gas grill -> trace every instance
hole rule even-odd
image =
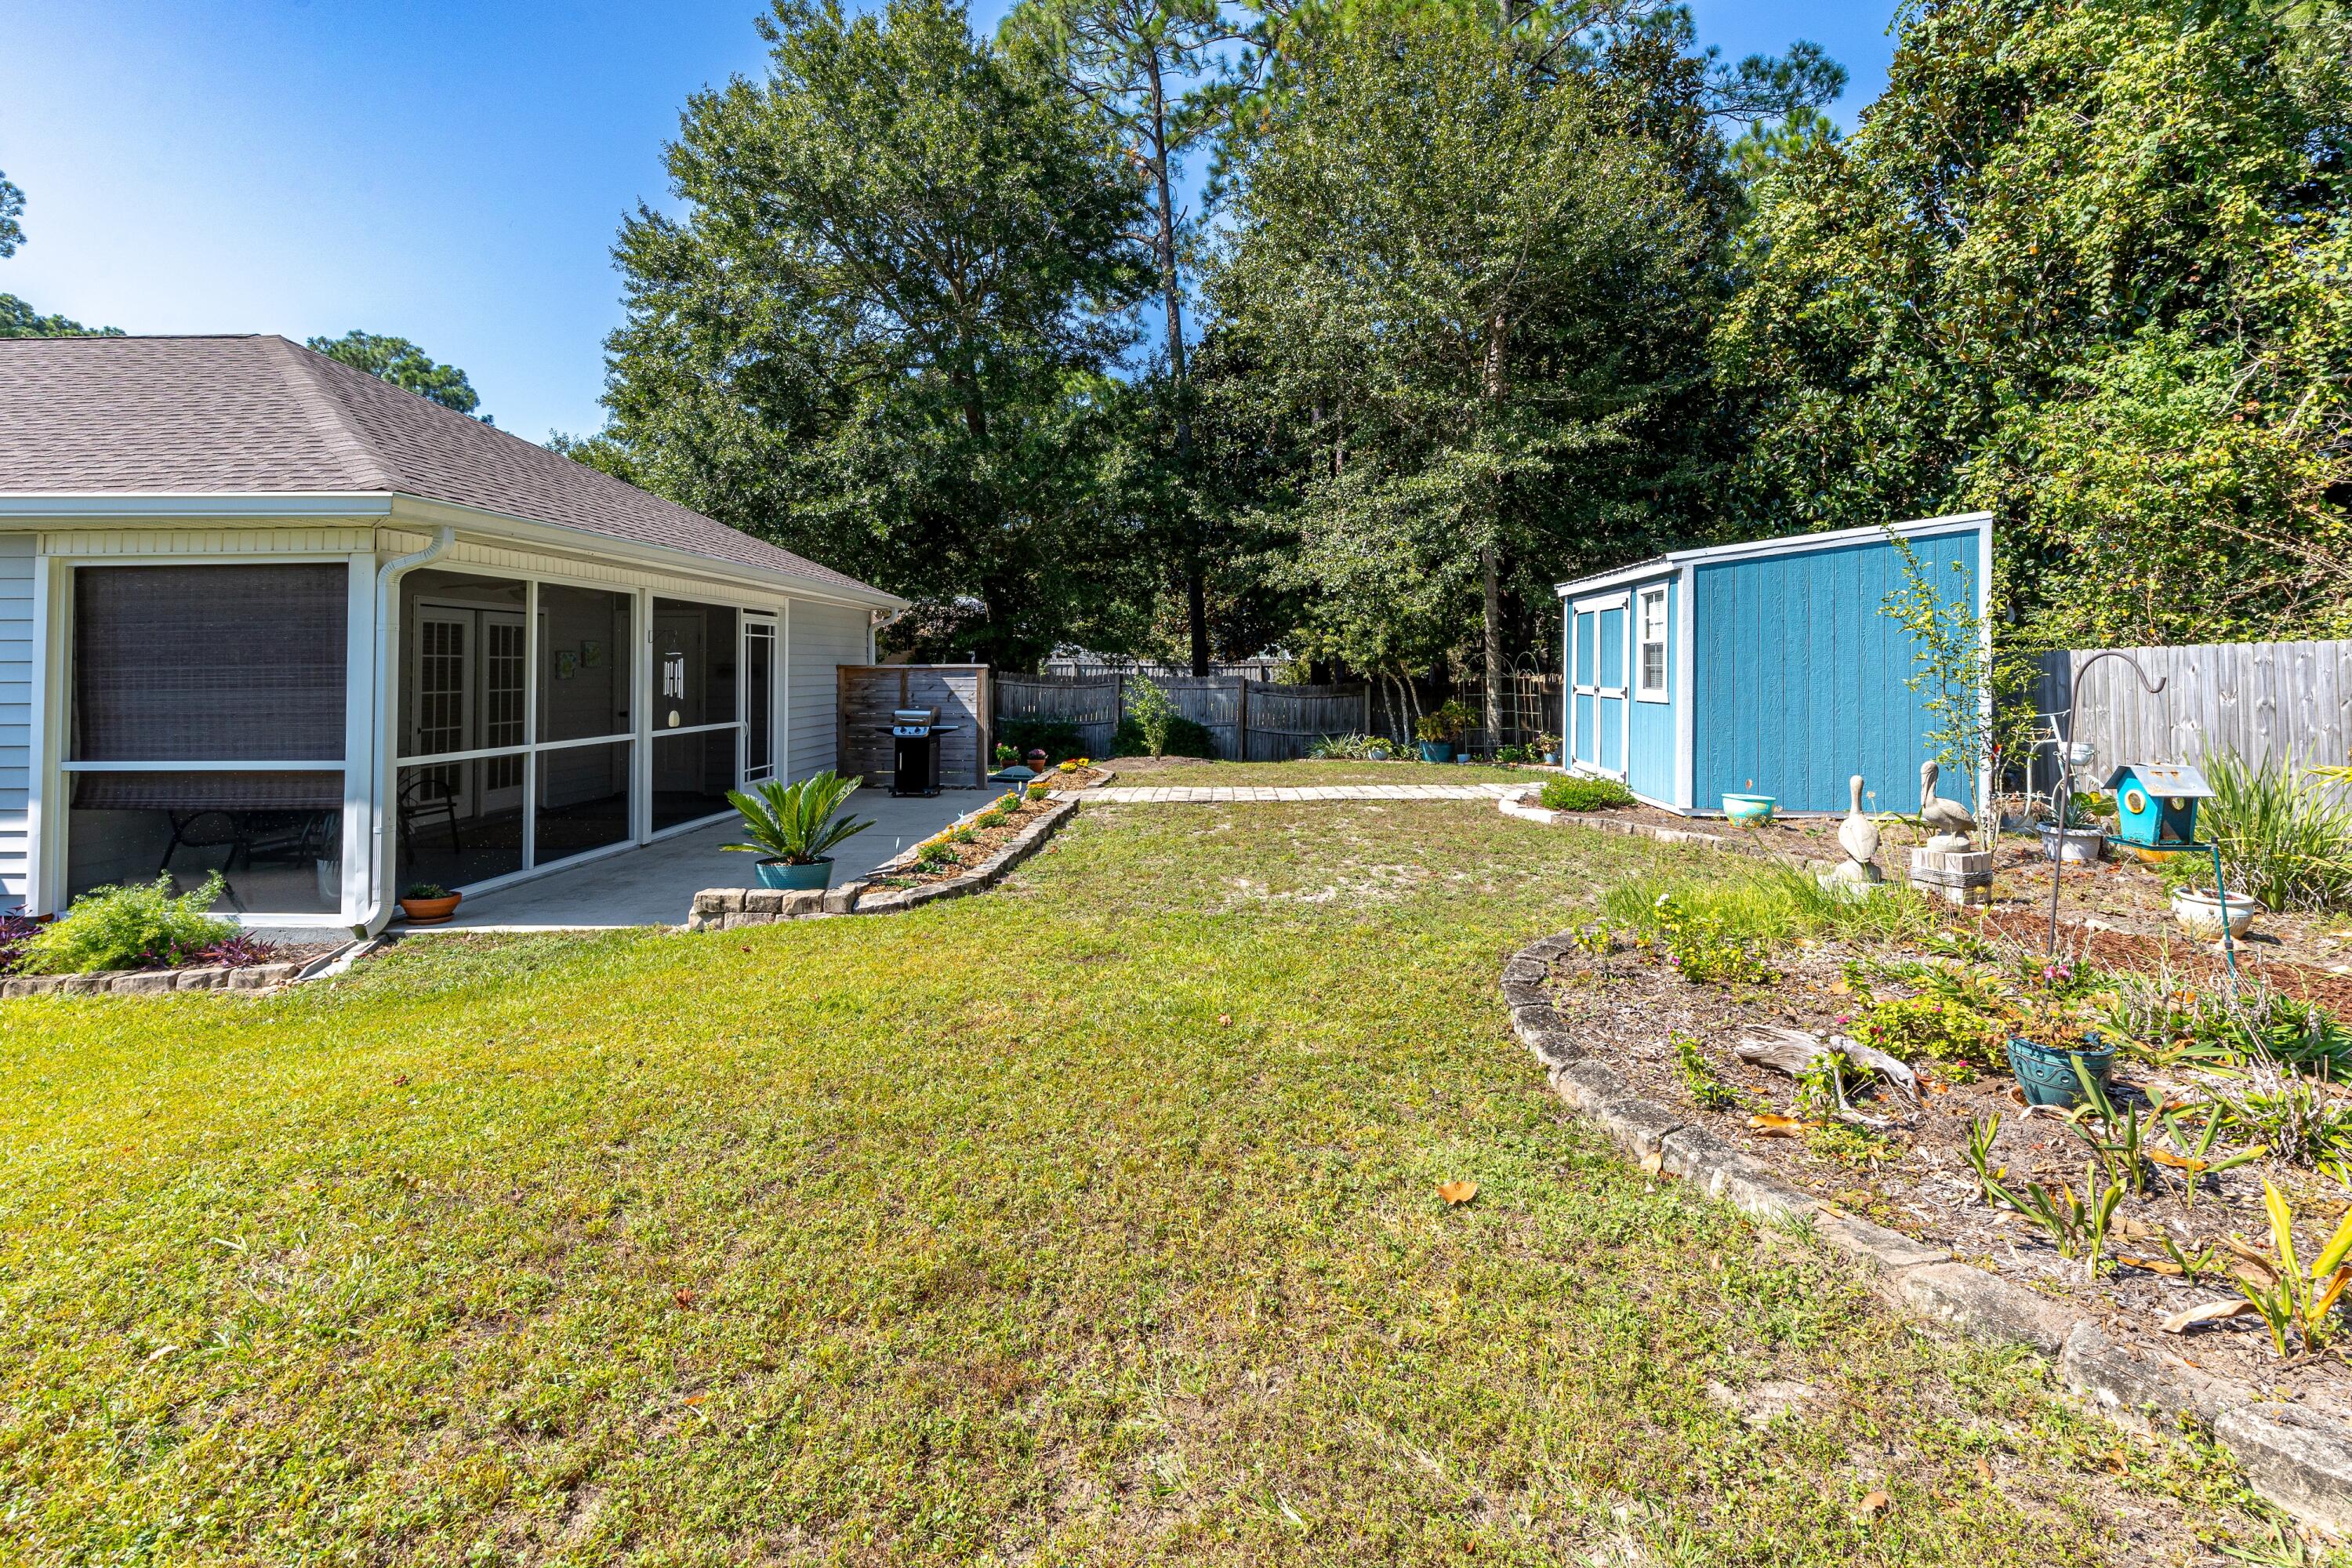
[[[934,796],[940,793],[940,736],[960,731],[961,726],[938,724],[937,710],[926,708],[895,708],[887,731],[894,738],[894,773],[891,794],[898,796]]]

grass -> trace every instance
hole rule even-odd
[[[2209,1448],[2128,1436],[2053,1398],[2037,1361],[1915,1339],[1803,1242],[1630,1168],[1562,1110],[1508,1031],[1493,986],[1503,956],[1670,862],[1660,846],[1548,830],[1455,804],[1091,807],[1003,890],[903,916],[713,933],[419,941],[338,982],[266,1000],[86,998],[8,1003],[0,1021],[0,1557],[25,1563],[2080,1563],[2183,1557],[2189,1533],[2252,1528],[2237,1480]],[[1802,1416],[1753,1429],[1725,1397],[1775,1377],[1818,1389]],[[1467,1176],[1482,1190],[1453,1209],[1433,1189]]]
[[[1415,762],[1373,763],[1358,761],[1303,759],[1278,763],[1208,763],[1121,774],[1114,783],[1124,784],[1181,784],[1188,786],[1319,786],[1353,784],[1454,784],[1495,783],[1538,784],[1559,776],[1556,771],[1527,767],[1503,767],[1480,764],[1436,764]]]

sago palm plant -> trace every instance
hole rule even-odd
[[[861,784],[828,770],[790,785],[772,779],[757,786],[757,795],[730,790],[728,797],[741,816],[745,842],[725,845],[724,849],[755,854],[793,865],[808,865],[825,859],[838,844],[874,825],[870,819],[860,820],[842,816],[842,806]]]

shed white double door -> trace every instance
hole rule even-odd
[[[1567,721],[1569,758],[1585,770],[1624,779],[1627,725],[1626,642],[1627,595],[1579,602],[1572,605],[1570,626],[1570,672]]]
[[[520,611],[426,605],[420,606],[412,674],[415,703],[415,754],[434,755],[521,746],[526,739],[528,667],[525,617]],[[525,763],[520,753],[481,758],[478,766],[452,766],[443,771],[458,816],[470,817],[521,810]]]

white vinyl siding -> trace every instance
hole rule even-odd
[[[867,614],[863,610],[794,600],[789,607],[789,727],[786,775],[793,781],[837,765],[836,718],[839,665],[862,665],[867,659]]]
[[[36,573],[36,537],[29,533],[0,534],[0,913],[7,912],[26,898],[30,843],[28,807],[29,769],[32,752],[31,717],[35,665],[33,598]]]

